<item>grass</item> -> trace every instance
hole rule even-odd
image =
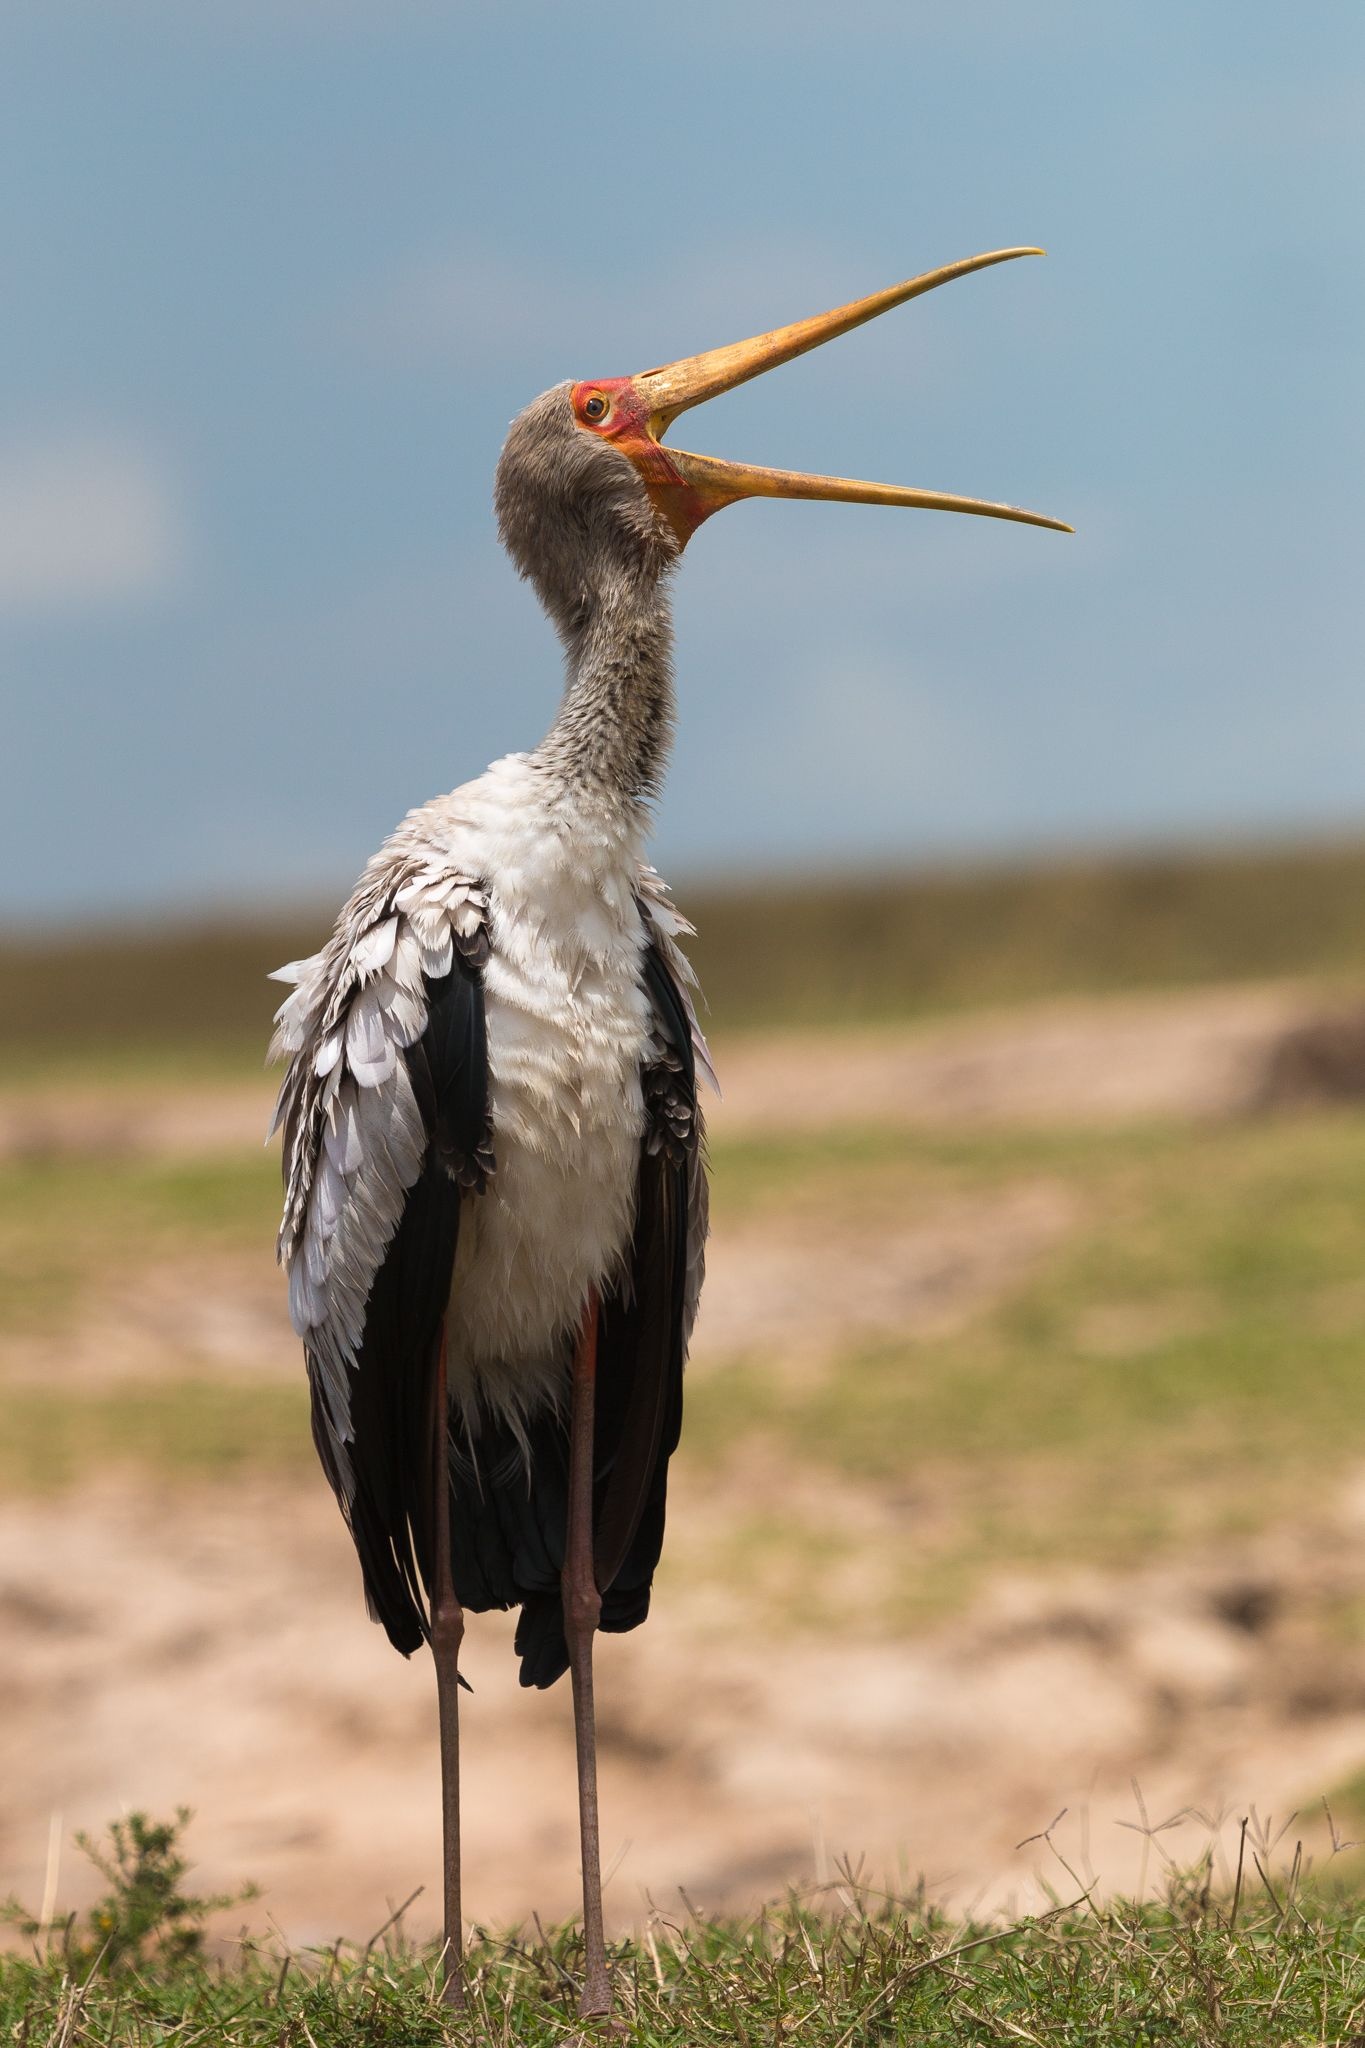
[[[1058,1194],[1070,1223],[1010,1284],[970,1305],[959,1328],[838,1342],[794,1371],[780,1348],[722,1360],[691,1376],[681,1470],[716,1493],[721,1512],[678,1518],[663,1569],[745,1585],[756,1616],[770,1624],[819,1626],[833,1609],[868,1625],[904,1628],[955,1607],[1004,1556],[1024,1565],[1077,1557],[1109,1565],[1311,1514],[1356,1463],[1365,1425],[1358,1333],[1365,1304],[1360,1258],[1360,1188],[1365,1182],[1365,1116],[1344,1110],[1184,1128],[937,1134],[880,1130],[723,1143],[715,1149],[717,1227],[827,1217],[833,1235],[973,1211],[1040,1184]],[[112,1275],[134,1290],[140,1273],[179,1263],[227,1293],[265,1281],[278,1199],[274,1159],[255,1154],[201,1162],[50,1159],[0,1169],[0,1298],[8,1328],[49,1345],[93,1314]],[[28,1375],[7,1388],[0,1481],[10,1491],[70,1484],[97,1466],[216,1477],[311,1475],[301,1375],[236,1374],[190,1353],[183,1374],[89,1387]],[[803,1506],[822,1485],[856,1493],[881,1519],[872,1533]],[[755,1488],[751,1475],[763,1466],[792,1480]],[[878,1551],[875,1573],[857,1569],[869,1541]]]
[[[699,932],[691,947],[717,1030],[868,1023],[1067,994],[1116,992],[1291,975],[1336,978],[1365,975],[1365,841],[1249,850],[1044,861],[982,870],[686,889],[681,897]],[[280,962],[314,950],[326,935],[335,904],[262,920],[10,940],[0,945],[0,1040],[9,1086],[58,1073],[97,1078],[208,1080],[259,1068],[280,990],[264,978]]]
[[[714,1149],[716,1229],[827,1218],[833,1240],[982,1204],[1046,1182],[1072,1213],[1071,1227],[1006,1289],[984,1296],[956,1329],[837,1340],[794,1372],[780,1350],[755,1350],[691,1378],[682,1470],[717,1491],[722,1512],[676,1523],[664,1569],[743,1582],[756,1616],[770,1624],[819,1626],[832,1611],[900,1629],[954,1608],[1004,1556],[1024,1565],[1075,1557],[1110,1564],[1312,1513],[1365,1441],[1359,1191],[1365,1180],[1365,1119],[1343,1111],[1179,1128],[946,1132],[851,1129],[723,1142]],[[1115,988],[1281,971],[1344,972],[1365,964],[1365,846],[1253,855],[1073,864],[832,888],[828,899],[793,889],[701,898],[698,958],[721,1024],[859,1019],[1074,988]],[[200,1273],[222,1296],[264,1286],[279,1197],[273,1152],[190,1161],[50,1155],[0,1164],[0,1321],[14,1338],[43,1346],[96,1326],[108,1303],[169,1266]],[[315,942],[312,923],[12,949],[0,986],[0,1036],[25,1060],[111,1080],[159,1071],[154,1029],[176,1044],[167,1084],[257,1064],[273,997],[263,968]],[[184,1373],[85,1390],[55,1373],[11,1383],[0,1447],[0,1482],[12,1490],[72,1484],[97,1465],[166,1473],[304,1475],[311,1463],[300,1388],[194,1356],[187,1338]],[[872,1535],[804,1505],[822,1484],[856,1493],[882,1520]],[[746,1495],[749,1471],[765,1466],[797,1481],[790,1499],[776,1482]],[[822,936],[818,975],[799,937],[813,915]],[[879,1552],[876,1572],[857,1569],[869,1541]],[[100,986],[99,1013],[76,994]]]
[[[624,2040],[648,2048],[746,2048],[798,2042],[807,2048],[951,2048],[1021,2042],[1069,2048],[1272,2048],[1272,2044],[1360,2044],[1365,2016],[1365,1912],[1353,1901],[1281,1921],[1263,1910],[1233,1929],[1223,1914],[1181,1905],[1065,1913],[999,1934],[890,1908],[833,1923],[793,1903],[753,1925],[697,1923],[617,1946],[613,1960],[620,2018],[612,2030],[573,2017],[578,1938],[567,1932],[542,1943],[480,1939],[469,1953],[470,2005],[465,2019],[450,2019],[433,1997],[435,1957],[409,1950],[304,1958],[289,1969],[278,1957],[247,1954],[234,1968],[190,1967],[109,1981],[72,1979],[58,1963],[0,1965],[0,2028],[27,2048],[152,2048],[306,2048],[413,2048],[446,2043],[495,2048]]]
[[[10,1333],[61,1329],[86,1313],[90,1293],[112,1274],[130,1277],[163,1259],[200,1261],[238,1254],[269,1261],[279,1207],[278,1156],[261,1150],[214,1159],[140,1159],[136,1157],[53,1155],[0,1161],[0,1318]]]
[[[746,1922],[654,1915],[642,1935],[615,1944],[612,1964],[619,2016],[613,2029],[575,2019],[582,1944],[573,1928],[533,1940],[476,1933],[466,1957],[467,2011],[452,2017],[434,1998],[438,1957],[405,1941],[400,1911],[366,1945],[302,1954],[242,1941],[228,1957],[213,1957],[204,1934],[208,1912],[229,1903],[184,1894],[183,1822],[158,1825],[135,1813],[114,1826],[109,1849],[91,1849],[111,1888],[82,1926],[70,1920],[54,1932],[27,1922],[33,1953],[0,1958],[0,2030],[26,2048],[259,2048],[415,2048],[444,2043],[499,2048],[626,2039],[645,2048],[703,2048],[706,2043],[809,2048],[949,2048],[1017,2042],[1072,2048],[1243,2048],[1365,2042],[1365,1910],[1357,1896],[1313,1878],[1296,1855],[1290,1870],[1273,1875],[1244,1831],[1236,1873],[1216,1886],[1212,1851],[1191,1874],[1168,1869],[1159,1900],[1095,1905],[1079,1882],[1055,1910],[1012,1924],[951,1923],[922,1900],[899,1901],[865,1891],[852,1874],[812,1895],[794,1895]]]
[[[690,947],[718,1027],[831,1024],[888,1020],[1078,993],[1112,993],[1284,976],[1358,977],[1365,969],[1365,930],[1358,909],[1365,883],[1365,843],[1066,859],[849,882],[847,878],[683,894],[699,935]]]
[[[692,1375],[681,1471],[720,1511],[675,1517],[663,1577],[748,1590],[749,1611],[766,1628],[910,1629],[958,1608],[1000,1564],[1125,1563],[1328,1511],[1365,1438],[1360,1240],[1365,1117],[1345,1110],[1188,1128],[935,1133],[869,1129],[721,1143],[715,1156],[717,1229],[827,1217],[832,1238],[981,1205],[1043,1183],[1061,1194],[1071,1220],[1055,1243],[948,1329],[839,1341],[795,1371],[780,1351],[757,1349]],[[1365,2044],[1365,1861],[1340,1857],[1321,1881],[1255,1873],[1240,1892],[1172,1873],[1159,1900],[1074,1905],[1017,1927],[947,1922],[922,1900],[791,1898],[749,1922],[659,1918],[615,1952],[626,2038],[658,2048],[721,2042],[849,2048],[898,2043]],[[719,1027],[865,1022],[1033,996],[1365,968],[1365,847],[1239,859],[1061,865],[1029,872],[700,899],[698,958]],[[376,2044],[573,2042],[578,1936],[477,1938],[470,1949],[471,2019],[453,2027],[431,1999],[436,1958],[391,1928],[369,1949],[294,1955],[257,1945],[124,1943],[117,1959],[97,1926],[40,1933],[36,1952],[0,1957],[0,2038],[34,2048]],[[267,1266],[279,1197],[273,1154],[189,1161],[49,1156],[0,1165],[0,1322],[41,1347],[98,1318],[109,1291],[176,1264],[229,1286]],[[272,998],[263,969],[317,942],[319,923],[60,948],[11,947],[0,965],[0,1028],[9,1076],[206,1082],[258,1067]],[[300,1376],[234,1375],[186,1350],[184,1375],[88,1386],[29,1376],[6,1384],[0,1483],[6,1493],[78,1484],[98,1468],[199,1483],[258,1475],[318,1487]],[[1365,1835],[1365,1777],[1332,1800],[1346,1834]],[[1365,1615],[1318,1615],[1358,1641]],[[836,1513],[856,1498],[867,1520]]]
[[[287,1384],[255,1379],[245,1383],[224,1378],[155,1381],[67,1393],[29,1384],[5,1389],[5,1429],[0,1435],[0,1486],[8,1497],[72,1486],[98,1472],[130,1471],[155,1474],[162,1486],[191,1486],[206,1480],[227,1481],[246,1476],[288,1480],[315,1475],[316,1457],[311,1441],[307,1397],[301,1373]]]
[[[1072,1226],[1026,1275],[947,1332],[862,1341],[794,1374],[778,1354],[752,1354],[692,1380],[686,1455],[714,1471],[741,1476],[758,1440],[775,1469],[820,1474],[884,1505],[877,1572],[866,1578],[867,1622],[902,1625],[959,1604],[979,1575],[1007,1555],[1016,1566],[1078,1558],[1110,1565],[1308,1515],[1358,1463],[1365,1422],[1359,1331],[1365,1300],[1360,1267],[1359,1190],[1365,1178],[1365,1117],[1338,1113],[1187,1129],[952,1138],[845,1137],[811,1184],[774,1142],[720,1166],[718,1210],[752,1211],[784,1186],[792,1203],[815,1198],[844,1229],[861,1214],[930,1221],[948,1205],[1043,1180],[1066,1194]],[[780,1497],[748,1516],[748,1566],[779,1607],[799,1582],[792,1604],[821,1624],[820,1572],[797,1510]],[[836,1544],[824,1560],[830,1607],[849,1608],[847,1559]],[[777,1569],[784,1550],[801,1570]]]

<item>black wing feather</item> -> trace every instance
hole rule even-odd
[[[696,1122],[696,1077],[688,1021],[675,986],[656,945],[645,954],[645,980],[655,1008],[657,1038],[662,1054],[643,1076],[647,1117],[627,1299],[618,1288],[604,1306],[605,1342],[599,1342],[597,1463],[605,1486],[595,1529],[595,1561],[599,1587],[605,1592],[618,1586],[649,1498],[677,1443],[681,1425],[684,1354],[684,1291],[687,1255],[687,1142]]]
[[[488,1091],[483,990],[477,966],[458,954],[449,974],[427,985],[428,1022],[423,1035],[404,1055],[428,1139],[423,1166],[371,1288],[360,1347],[351,1374],[352,1439],[346,1446],[350,1480],[338,1472],[317,1374],[313,1375],[313,1434],[325,1469],[342,1503],[359,1554],[368,1604],[396,1648],[408,1655],[426,1639],[428,1624],[423,1588],[431,1585],[432,1440],[434,1368],[457,1245],[462,1191],[479,1185],[492,1162],[488,1147]]]

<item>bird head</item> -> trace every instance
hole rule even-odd
[[[943,284],[1002,262],[1044,252],[1027,247],[987,252],[929,272],[821,315],[629,377],[591,379],[558,386],[534,402],[513,424],[499,464],[496,501],[502,535],[520,569],[537,583],[560,620],[572,611],[586,555],[605,560],[624,555],[659,569],[675,558],[704,520],[723,507],[748,497],[815,499],[952,511],[1071,531],[1063,521],[1013,506],[916,488],[797,473],[692,453],[665,443],[664,435],[682,413]]]

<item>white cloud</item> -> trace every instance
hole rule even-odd
[[[137,442],[97,432],[40,442],[0,444],[0,617],[12,618],[144,603],[164,596],[175,584],[184,565],[185,529],[175,490],[162,464]]]

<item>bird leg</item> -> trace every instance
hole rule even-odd
[[[594,1289],[586,1303],[573,1361],[570,1443],[568,1540],[561,1582],[566,1640],[569,1652],[575,1725],[584,1909],[585,1975],[579,2015],[604,2016],[611,2012],[612,1994],[604,1947],[593,1690],[593,1638],[600,1620],[601,1600],[595,1576],[593,1550],[594,1412],[599,1303]]]
[[[463,2008],[459,1760],[459,1656],[465,1620],[453,1586],[450,1532],[450,1487],[446,1333],[443,1325],[437,1366],[432,1436],[434,1504],[433,1537],[435,1554],[431,1601],[430,1640],[436,1672],[442,1787],[443,1839],[444,1950],[442,1960],[442,2002],[451,2007]]]

